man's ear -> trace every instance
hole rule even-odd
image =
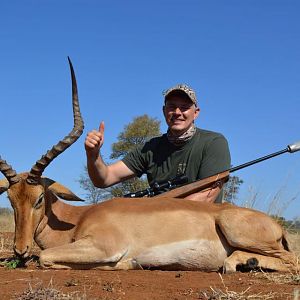
[[[194,116],[194,120],[197,119],[200,113],[200,109],[201,108],[197,107],[196,106]]]
[[[48,178],[43,178],[44,181],[47,189],[49,190],[57,196],[65,200],[74,201],[79,201],[83,202],[86,201],[82,199],[77,196],[70,190],[64,186],[59,183],[52,180]]]

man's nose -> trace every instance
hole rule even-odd
[[[180,107],[176,107],[174,111],[176,114],[181,114],[181,110]]]

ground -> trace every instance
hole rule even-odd
[[[253,299],[298,299],[297,294],[300,289],[300,284],[299,276],[295,273],[292,281],[290,274],[266,273],[249,273],[219,274],[215,272],[208,273],[195,271],[191,272],[181,271],[152,271],[148,270],[126,271],[72,270],[48,270],[40,269],[36,261],[29,261],[26,267],[14,269],[9,268],[3,264],[7,259],[12,257],[12,251],[5,246],[12,241],[13,234],[0,233],[0,239],[2,246],[0,250],[0,257],[1,299],[38,299],[128,299],[132,300],[155,299]],[[45,293],[50,290],[53,294],[56,289],[61,294],[72,296],[72,298],[59,298],[58,294],[46,297],[37,297],[38,293]]]

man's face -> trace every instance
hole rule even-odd
[[[166,122],[169,127],[169,129],[173,134],[178,136],[182,134],[189,129],[195,119],[198,117],[200,109],[195,106],[191,101],[179,95],[173,95],[169,96],[163,109],[164,114]]]

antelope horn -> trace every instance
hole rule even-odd
[[[83,132],[84,126],[83,120],[80,111],[78,97],[77,86],[76,79],[74,71],[70,58],[68,57],[69,64],[71,73],[72,85],[72,99],[73,111],[74,125],[72,131],[62,140],[57,143],[59,144],[54,145],[51,150],[48,150],[46,154],[42,156],[40,160],[37,161],[30,171],[27,178],[27,182],[30,184],[37,184],[42,174],[45,169],[51,162],[55,158],[69,147],[80,137]]]
[[[0,170],[7,179],[9,183],[9,185],[12,185],[18,182],[20,179],[15,170],[9,165],[8,165],[6,161],[1,159],[1,156],[0,158]]]

